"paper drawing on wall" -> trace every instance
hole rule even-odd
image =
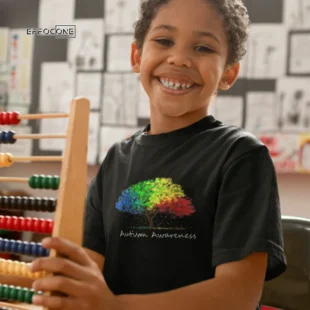
[[[133,33],[133,25],[138,17],[139,13],[139,7],[141,0],[105,0],[105,17],[106,33]]]
[[[290,34],[290,47],[289,56],[290,54],[289,63],[288,74],[298,75],[298,74],[302,75],[306,75],[310,76],[310,29],[309,31],[305,31],[297,33],[295,32]]]
[[[132,72],[132,69],[130,59],[130,54],[131,46],[133,39],[132,35],[110,35],[108,38],[108,55],[107,72]]]
[[[78,70],[103,70],[104,44],[104,30],[103,19],[87,19],[85,20],[75,20],[76,28],[76,38],[69,40],[68,45],[68,61],[71,66]]]
[[[227,125],[231,125],[241,127],[243,122],[243,107],[244,101],[243,97],[237,96],[217,96],[212,104],[211,103],[212,109],[210,111],[213,116],[223,123]]]
[[[284,78],[279,80],[277,86],[278,109],[281,113],[281,119],[280,124],[283,131],[290,131],[297,132],[310,130],[310,97],[309,80],[305,78]]]
[[[70,103],[74,95],[74,73],[72,69],[70,69],[68,63],[64,62],[54,62],[52,63],[43,63],[41,69],[40,101],[40,110],[43,112],[55,113],[59,113],[68,112],[69,110]]]
[[[286,25],[291,29],[305,29],[310,28],[310,0],[285,0],[284,3],[284,20]]]
[[[138,101],[139,91],[139,83],[138,78],[135,74],[131,73],[121,74],[110,74],[108,73],[104,75],[103,93],[102,112],[102,124],[111,124],[123,126],[137,126]]]
[[[246,97],[246,123],[245,128],[250,132],[256,134],[264,132],[273,131],[276,129],[276,120],[275,97],[275,92],[249,92]]]
[[[48,28],[50,29],[55,28],[56,25],[70,25],[75,24],[74,22],[75,0],[40,0],[39,4],[39,8],[38,27],[43,28]]]
[[[247,77],[252,78],[257,78],[261,79],[266,78],[276,78],[285,74],[286,67],[287,45],[287,34],[282,25],[262,24],[256,24],[251,26],[250,30],[248,58],[248,68]]]
[[[299,138],[299,167],[301,171],[305,171],[310,172],[310,134],[301,134]]]

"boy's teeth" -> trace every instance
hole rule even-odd
[[[181,84],[180,82],[176,82],[170,81],[167,79],[160,78],[160,82],[166,87],[170,89],[176,90],[181,88],[182,89],[189,89],[194,84],[184,84],[186,83]]]

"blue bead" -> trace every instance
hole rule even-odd
[[[16,139],[14,139],[15,132],[13,131],[9,131],[7,132],[6,133],[6,143],[13,144],[16,142]]]
[[[5,243],[3,238],[0,238],[0,252],[4,252],[4,245]]]
[[[23,254],[24,254],[24,250],[25,246],[24,242],[19,242],[18,245],[18,253]]]
[[[11,247],[11,252],[17,253],[18,249],[18,245],[17,241],[13,241],[15,242],[12,242]]]
[[[0,143],[6,143],[6,132],[4,131],[0,131]]]
[[[29,255],[31,255],[31,246],[29,242],[24,242],[25,244],[24,250],[24,254]]]
[[[11,244],[10,240],[6,239],[5,238],[4,251],[6,252],[10,252],[11,248]]]
[[[47,256],[45,254],[45,248],[42,247],[41,244],[38,244],[37,251],[37,255],[41,257],[43,256]]]
[[[33,256],[37,256],[37,244],[33,242],[30,243],[31,249],[31,255]]]

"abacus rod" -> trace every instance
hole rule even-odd
[[[63,156],[24,156],[26,157],[19,156],[21,157],[16,157],[12,156],[11,159],[14,162],[32,161],[37,161],[41,162],[50,161],[61,161],[63,160]]]
[[[25,178],[13,177],[0,177],[0,182],[12,182],[23,183],[27,183],[29,182],[29,178]]]
[[[66,135],[64,134],[31,134],[27,135],[14,135],[13,138],[16,139],[59,139],[66,138]]]
[[[53,118],[68,118],[69,116],[69,114],[65,113],[52,113],[50,114],[29,114],[19,115],[17,118],[21,120],[26,119],[31,120],[36,119]]]

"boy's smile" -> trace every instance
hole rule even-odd
[[[140,74],[140,79],[143,86],[150,99],[152,131],[156,122],[160,122],[160,126],[164,131],[186,125],[186,118],[189,123],[196,121],[207,115],[208,106],[217,90],[221,85],[227,69],[226,64],[228,53],[228,44],[222,19],[215,9],[205,0],[170,0],[167,4],[162,6],[153,20],[144,41],[142,50],[137,50],[133,43],[132,62],[134,71]],[[230,85],[234,81],[228,81]]]

